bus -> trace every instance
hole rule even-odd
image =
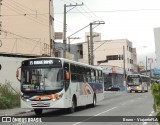
[[[81,106],[89,105],[95,107],[97,102],[104,99],[104,85],[102,69],[93,66],[62,58],[50,57],[42,57],[38,58],[26,60],[21,63],[21,67],[18,68],[16,74],[17,79],[21,82],[21,108],[29,108],[34,109],[35,115],[42,115],[43,109],[47,109],[51,108],[55,109],[68,109],[71,113],[75,112],[76,107]]]
[[[147,76],[139,74],[130,74],[132,75],[128,75],[127,78],[127,91],[131,93],[132,91],[139,92],[148,92],[148,89],[150,88],[148,88],[150,84],[150,80],[151,81],[149,76]]]

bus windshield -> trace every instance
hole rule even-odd
[[[54,90],[58,90],[63,88],[63,80],[62,82],[63,76],[63,70],[60,68],[49,68],[51,67],[32,68],[26,67],[28,68],[22,68],[22,72],[21,81],[22,85],[21,86],[22,91],[26,92],[29,91],[29,92],[32,91],[41,91]]]
[[[136,78],[128,77],[127,80],[128,85],[140,85],[141,83],[141,79],[140,78]]]

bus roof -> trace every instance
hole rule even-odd
[[[97,69],[100,70],[102,70],[102,68],[90,65],[83,63],[71,60],[65,58],[53,57],[36,57],[38,58],[27,59],[29,60],[25,60],[23,61],[28,61],[42,59],[59,59],[63,62],[74,63],[75,64],[84,66]]]
[[[139,74],[129,74],[128,76],[127,74],[127,78],[129,76],[138,75],[142,77],[142,76],[145,77],[150,77],[145,75]]]

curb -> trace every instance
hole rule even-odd
[[[16,113],[10,114],[12,115],[16,115],[23,114],[35,111],[33,110],[27,110],[25,111]]]
[[[20,112],[19,112],[8,114],[6,114],[0,115],[0,117],[5,116],[10,116],[23,114],[35,111],[33,110],[28,110]]]

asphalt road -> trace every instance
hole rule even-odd
[[[33,123],[7,123],[7,124],[8,125],[31,125],[29,124],[36,125],[42,124],[45,125],[94,125],[129,125],[154,125],[158,123],[152,122],[132,122],[133,118],[132,117],[128,119],[128,116],[137,116],[138,118],[141,116],[153,116],[155,115],[153,111],[153,99],[152,95],[148,92],[148,93],[118,93],[112,92],[114,93],[105,93],[105,98],[103,101],[99,102],[95,108],[87,107],[82,107],[78,108],[76,112],[72,114],[68,114],[68,112],[63,110],[48,110],[44,111],[43,116],[43,118],[47,121],[51,121],[53,122]],[[28,116],[35,117],[35,116],[34,112],[23,114],[19,116]],[[122,118],[126,120],[131,120],[131,122],[117,122],[117,121]],[[111,121],[115,121],[116,122],[111,122],[107,121],[108,122],[102,122],[105,118],[105,120],[108,118],[113,120]],[[97,117],[100,119],[95,119],[98,118],[94,116],[105,116],[103,117]],[[91,120],[95,120],[95,122],[87,122]],[[115,116],[113,117],[106,117],[108,116]],[[64,122],[60,122],[61,121],[66,121]],[[78,117],[78,121],[76,120]],[[58,121],[60,121],[59,122],[55,122]],[[63,117],[66,116],[68,117]],[[96,122],[99,121],[101,122]],[[1,122],[0,125],[2,124]],[[6,124],[6,123],[2,123],[5,124]]]

